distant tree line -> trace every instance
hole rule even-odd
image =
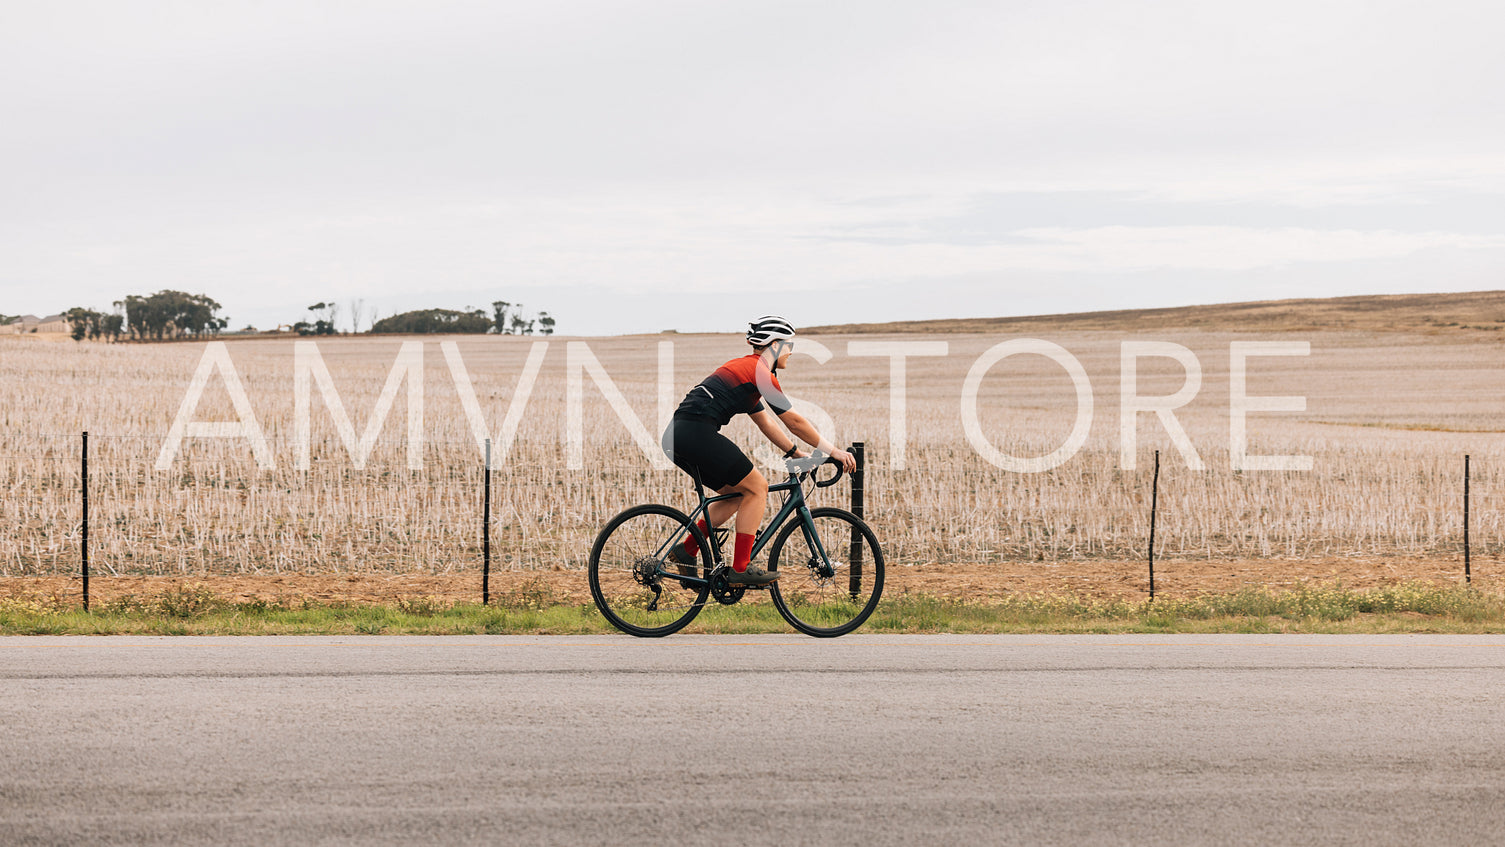
[[[124,320],[123,316],[117,313],[104,313],[81,307],[73,307],[64,316],[70,326],[71,335],[74,340],[81,341],[87,338],[94,340],[105,338],[114,342],[123,334]]]
[[[220,315],[221,305],[206,295],[164,290],[145,296],[131,295],[113,303],[114,311],[107,313],[84,307],[74,307],[65,313],[74,339],[156,341],[217,335],[229,325],[229,318]],[[521,303],[493,301],[490,313],[481,309],[454,310],[434,308],[405,312],[375,321],[368,332],[400,334],[457,333],[471,334],[552,335],[556,320],[546,312],[526,313]],[[311,318],[293,323],[290,329],[304,336],[336,336],[340,310],[338,303],[321,301],[306,308]],[[350,327],[357,332],[369,312],[361,299],[350,303]]]
[[[109,314],[85,307],[74,307],[64,314],[75,340],[106,338],[114,342],[124,335],[138,341],[198,338],[208,335],[216,335],[228,325],[229,319],[218,314],[222,305],[206,295],[170,290],[164,290],[145,296],[131,295],[113,303],[115,311]]]
[[[319,336],[336,334],[335,322],[340,308],[335,302],[320,302],[308,307],[308,311],[313,314],[315,321],[300,321],[293,324],[292,329],[300,335],[307,336],[311,335]]]
[[[491,320],[483,310],[461,311],[434,308],[401,313],[376,321],[371,328],[372,333],[400,333],[405,334],[426,333],[456,333],[475,334],[487,332],[491,326]]]
[[[450,333],[479,334],[490,333],[524,335],[538,334],[552,335],[556,320],[545,311],[530,317],[523,313],[521,304],[515,304],[505,301],[495,301],[490,314],[481,309],[452,310],[435,308],[405,312],[376,321],[370,331],[376,333],[424,334],[433,333]]]
[[[500,334],[534,334],[535,330],[544,335],[552,335],[555,325],[555,319],[546,312],[540,312],[534,317],[526,317],[522,311],[522,304],[505,301],[492,302],[493,314],[492,326],[494,331]]]

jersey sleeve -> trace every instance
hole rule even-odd
[[[764,402],[779,416],[792,410],[792,403],[783,392],[776,375],[769,373],[769,381],[772,385],[764,385],[760,383],[759,388]],[[757,411],[761,410],[763,403],[759,401]]]

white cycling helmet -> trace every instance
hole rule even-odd
[[[749,324],[749,330],[746,337],[747,342],[754,347],[764,347],[778,340],[787,340],[795,337],[795,329],[785,318],[775,315],[767,315],[757,319]]]

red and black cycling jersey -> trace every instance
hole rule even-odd
[[[782,415],[793,407],[783,392],[776,377],[762,365],[759,354],[754,353],[727,362],[687,393],[674,414],[675,419],[699,419],[713,422],[719,427],[724,426],[737,414],[758,412],[764,408],[762,400],[766,400],[775,413]],[[765,390],[759,390],[759,372],[761,372]]]

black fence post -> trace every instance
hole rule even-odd
[[[1464,458],[1463,519],[1463,531],[1464,553],[1465,575],[1466,583],[1471,585],[1471,558],[1469,525],[1470,521],[1470,458],[1467,453]]]
[[[88,445],[88,431],[82,432],[81,460],[82,531],[81,538],[81,566],[83,611],[88,612],[90,608],[90,578],[88,537],[89,533],[89,496]]]
[[[853,442],[852,449],[856,464],[855,470],[851,476],[851,512],[859,518],[863,519],[864,509],[865,460],[865,442]],[[864,537],[853,527],[850,540],[849,567],[849,594],[855,601],[862,593],[863,550]]]
[[[1149,568],[1149,596],[1152,601],[1155,596],[1154,565],[1154,552],[1157,510],[1158,506],[1158,481],[1160,466],[1159,451],[1155,450],[1154,471],[1152,482],[1152,503],[1150,521],[1148,558]]]
[[[851,477],[851,512],[859,518],[864,518],[865,447],[865,442],[853,442],[851,451],[856,461],[856,468]]]
[[[483,473],[483,518],[482,536],[483,558],[483,583],[482,587],[483,601],[483,606],[489,606],[489,576],[491,560],[490,528],[491,516],[491,441],[488,437],[485,441],[485,461]]]

